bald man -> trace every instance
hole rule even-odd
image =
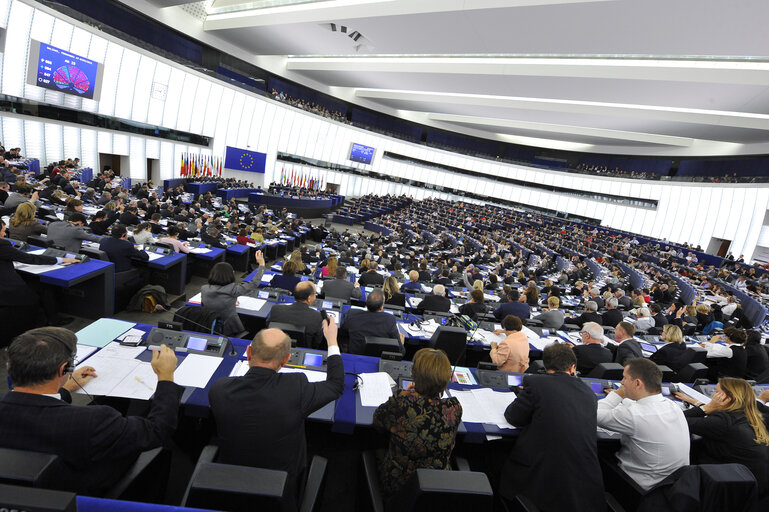
[[[299,490],[304,484],[307,462],[307,454],[304,418],[343,395],[344,386],[344,368],[337,341],[337,326],[332,318],[323,322],[323,333],[328,345],[326,381],[310,383],[303,373],[279,373],[280,369],[290,360],[291,339],[280,329],[264,329],[257,334],[246,353],[250,370],[242,377],[222,378],[213,383],[209,392],[209,402],[216,423],[220,448],[217,461],[228,464],[243,465],[284,471],[288,472],[287,491],[288,502],[285,510],[296,510]]]
[[[295,302],[287,305],[277,305],[272,308],[269,319],[270,323],[276,322],[292,324],[296,326],[305,328],[305,345],[312,348],[326,350],[321,323],[322,318],[320,313],[310,307],[316,299],[316,289],[314,283],[307,281],[301,281],[295,286],[294,295]]]

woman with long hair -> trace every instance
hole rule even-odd
[[[48,232],[47,228],[37,221],[35,217],[36,213],[36,206],[31,202],[26,202],[18,205],[14,214],[9,223],[9,236],[14,239],[26,241],[29,235],[34,235]]]
[[[394,276],[390,275],[385,280],[383,286],[383,290],[385,297],[385,303],[391,305],[405,307],[405,295],[399,291],[400,289],[400,284]]]
[[[335,275],[338,264],[337,256],[329,256],[326,265],[321,268],[321,277],[334,277]]]

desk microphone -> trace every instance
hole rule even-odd
[[[207,331],[211,331],[216,334],[224,338],[230,347],[230,351],[228,355],[233,356],[233,357],[238,355],[234,348],[234,344],[232,344],[230,338],[223,333],[218,332],[214,329],[208,327],[179,314],[178,315],[178,311],[174,316],[201,328]],[[160,304],[155,305],[155,312],[172,312]]]

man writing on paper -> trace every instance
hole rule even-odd
[[[523,389],[505,412],[505,417],[510,424],[522,429],[515,446],[502,470],[499,492],[508,500],[514,500],[517,493],[526,496],[542,511],[600,512],[605,510],[603,486],[597,450],[595,413],[597,400],[595,394],[581,381],[574,377],[577,359],[568,343],[554,343],[545,347],[542,358],[548,375],[525,375],[523,382]]]
[[[85,366],[74,370],[77,337],[72,331],[57,327],[45,327],[28,331],[15,339],[8,349],[8,372],[15,389],[0,400],[0,447],[57,454],[67,469],[56,485],[62,489],[95,496],[102,494],[120,478],[140,453],[167,443],[176,429],[178,408],[183,388],[172,382],[177,359],[173,351],[166,346],[154,352],[151,365],[158,378],[158,383],[149,413],[146,418],[135,416],[124,417],[110,406],[72,406],[70,393],[97,376],[93,367]]]
[[[291,339],[280,329],[261,329],[247,349],[246,355],[250,368],[244,376],[223,378],[213,383],[209,392],[209,401],[216,423],[220,449],[217,461],[227,464],[244,465],[286,471],[288,475],[287,489],[288,509],[295,510],[297,500],[306,477],[307,453],[304,422],[306,417],[342,395],[344,388],[344,370],[337,339],[337,327],[333,319],[323,321],[323,333],[328,344],[327,372],[326,381],[310,383],[303,373],[277,373],[290,359]]]

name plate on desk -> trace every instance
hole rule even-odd
[[[154,346],[167,345],[175,351],[212,356],[223,357],[227,347],[227,343],[225,338],[219,336],[193,333],[188,333],[155,327],[150,332],[147,338],[147,342],[148,346]]]

